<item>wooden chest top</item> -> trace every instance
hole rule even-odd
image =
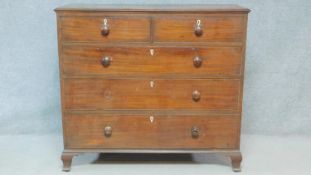
[[[251,11],[247,8],[245,8],[235,4],[226,4],[222,5],[216,4],[197,4],[199,5],[189,4],[182,5],[180,4],[175,4],[155,5],[157,4],[151,5],[134,5],[122,4],[114,5],[92,4],[69,4],[67,5],[61,6],[55,9],[55,11],[84,11],[95,12],[99,11],[110,12],[183,12],[181,13],[189,12],[193,13],[210,12],[216,13],[227,12],[233,13],[236,12],[243,13],[247,13]]]

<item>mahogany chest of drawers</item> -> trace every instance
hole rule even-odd
[[[229,157],[234,171],[239,171],[242,158],[239,148],[243,89],[244,59],[248,9],[234,5],[160,6],[116,6],[94,5],[84,6],[71,5],[56,8],[57,15],[61,90],[64,149],[62,156],[65,171],[70,171],[72,157],[84,152],[141,153],[220,153]]]

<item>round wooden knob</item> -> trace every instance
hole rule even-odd
[[[110,126],[106,126],[104,129],[104,134],[106,137],[110,137],[112,134],[112,127]]]
[[[103,24],[101,29],[101,33],[103,36],[107,36],[109,33],[109,29],[108,20],[106,18],[103,20]]]
[[[107,56],[106,56],[102,58],[101,62],[104,67],[108,67],[111,63],[111,58]]]
[[[109,27],[107,26],[103,26],[101,30],[101,34],[104,36],[107,36],[109,33]]]
[[[196,91],[193,91],[192,95],[192,99],[195,101],[199,101],[200,99],[201,94],[200,93],[198,90],[194,90]]]
[[[203,62],[202,58],[201,58],[198,56],[196,56],[195,58],[194,56],[193,63],[195,67],[200,67],[202,64],[202,60]]]
[[[195,126],[194,125],[191,129],[191,134],[192,138],[198,138],[199,136],[199,128]]]
[[[203,32],[203,30],[201,26],[196,26],[195,29],[195,35],[199,37],[200,36],[202,36]]]

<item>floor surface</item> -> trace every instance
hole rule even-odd
[[[110,175],[187,175],[228,175],[232,174],[239,175],[311,175],[311,137],[304,137],[286,136],[282,137],[272,136],[244,135],[242,137],[241,149],[243,154],[242,172],[238,173],[233,173],[229,165],[229,160],[225,157],[214,155],[201,155],[197,154],[191,155],[140,155],[135,154],[131,155],[117,154],[103,154],[99,156],[96,154],[85,154],[74,158],[71,172],[67,173],[61,171],[62,164],[60,160],[60,155],[62,151],[62,136],[56,135],[44,135],[40,136],[24,135],[19,135],[15,136],[0,136],[0,175],[56,175],[60,174],[81,175],[101,175],[105,174]]]

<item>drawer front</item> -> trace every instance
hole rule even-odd
[[[239,108],[240,80],[231,79],[225,80],[186,80],[134,79],[123,79],[77,78],[66,78],[64,85],[64,101],[65,109],[92,110],[117,109],[191,109],[214,110],[224,110],[237,111]]]
[[[147,18],[140,17],[142,18],[111,17],[107,17],[103,16],[104,17],[62,17],[60,21],[61,29],[61,34],[63,41],[82,42],[110,42],[114,41],[125,42],[140,42],[149,41],[150,37],[150,20]]]
[[[241,16],[201,16],[199,17],[174,17],[160,18],[156,18],[154,24],[155,28],[154,31],[154,40],[160,42],[211,42],[215,41],[222,42],[241,42],[243,37],[244,30],[243,17]]]
[[[85,114],[67,114],[64,118],[65,146],[67,148],[118,148],[122,149],[141,148],[147,149],[168,148],[188,148],[207,148],[211,149],[216,148],[238,148],[239,136],[240,117],[236,116],[150,116],[106,116],[98,114],[87,115]]]
[[[146,76],[155,75],[159,76],[164,75],[171,75],[194,76],[198,77],[207,76],[238,76],[241,72],[241,59],[242,47],[210,47],[196,48],[158,47],[154,48],[150,47],[105,47],[101,48],[92,46],[87,47],[81,46],[75,46],[69,45],[63,47],[63,70],[65,74],[78,75],[129,75],[148,75]],[[103,61],[108,58],[108,62]]]

